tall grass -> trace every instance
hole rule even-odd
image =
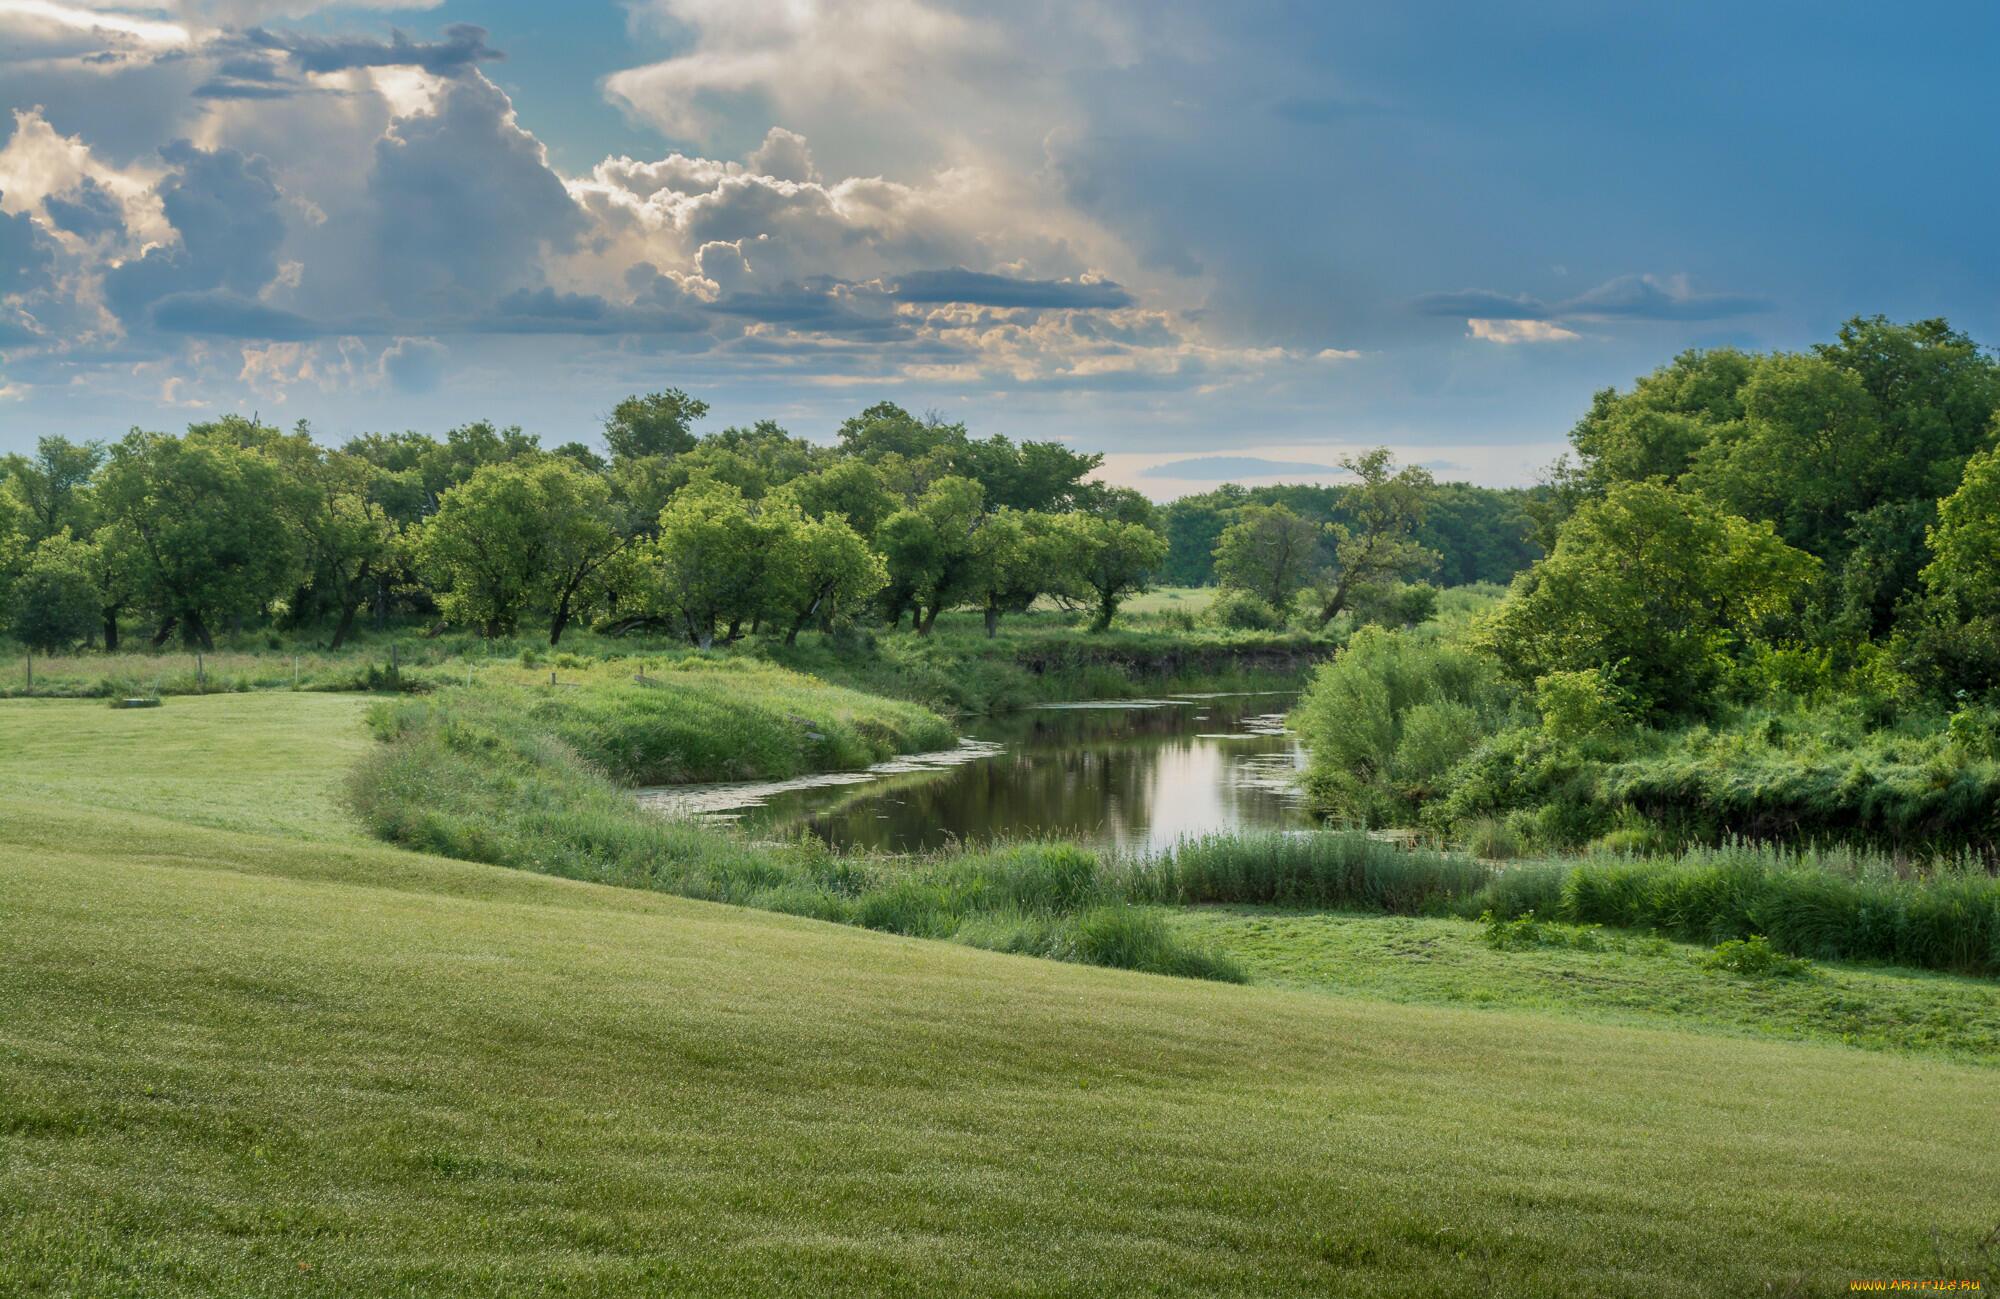
[[[1174,905],[1232,903],[1377,911],[1399,914],[1435,914],[1447,911],[1453,901],[1486,885],[1493,871],[1468,857],[1428,851],[1405,851],[1352,830],[1298,834],[1278,832],[1204,836],[1185,840],[1158,857],[1127,859],[1117,868],[1120,890],[1133,899]]]

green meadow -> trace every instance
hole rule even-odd
[[[52,1295],[757,1294],[1832,1294],[1857,1277],[1969,1272],[2000,1211],[1988,1164],[2000,1130],[2000,1072],[1981,1060],[1992,1024],[1972,982],[1903,978],[1892,994],[1970,1007],[1954,1040],[1840,1042],[1799,1020],[1772,1041],[1739,995],[1711,997],[1700,1013],[1561,998],[1540,955],[1491,952],[1468,921],[1293,912],[1304,933],[1258,933],[1258,912],[1171,912],[1246,967],[1249,986],[1054,962],[406,851],[366,838],[344,800],[350,769],[370,748],[361,697],[280,693],[179,698],[125,713],[81,700],[0,705],[0,984],[1,1292]],[[1490,997],[1351,971],[1384,963],[1311,936],[1346,926],[1380,947],[1432,940]],[[1815,971],[1844,990],[1892,975]],[[1649,948],[1610,957],[1671,963]]]

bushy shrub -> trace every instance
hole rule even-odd
[[[1469,820],[1458,828],[1461,846],[1473,857],[1488,860],[1507,860],[1521,856],[1523,846],[1519,835],[1502,820],[1491,817],[1480,817]]]
[[[1488,660],[1462,648],[1376,628],[1362,628],[1333,662],[1321,668],[1291,718],[1309,751],[1307,786],[1319,806],[1340,816],[1367,823],[1414,822],[1421,802],[1435,792],[1445,772],[1498,728],[1512,698]]]
[[[1479,916],[1483,940],[1496,950],[1513,951],[1552,948],[1585,951],[1601,951],[1604,945],[1598,926],[1576,926],[1542,920],[1531,910],[1509,919],[1489,911]]]
[[[1630,725],[1631,699],[1605,668],[1550,671],[1535,680],[1533,699],[1544,728],[1553,740],[1565,743],[1577,743],[1609,736]]]
[[[1794,644],[1776,646],[1754,639],[1742,647],[1733,666],[1728,691],[1746,704],[1783,700],[1807,707],[1820,706],[1839,694],[1840,675],[1835,669],[1832,649]]]
[[[1277,630],[1286,625],[1286,613],[1258,594],[1238,588],[1226,587],[1219,590],[1205,612],[1206,619],[1220,627],[1233,630]]]
[[[1719,944],[1702,960],[1703,967],[1710,970],[1733,973],[1753,978],[1796,978],[1810,976],[1811,963],[1801,958],[1786,956],[1771,947],[1763,935],[1753,935],[1746,939],[1728,940]]]
[[[1353,595],[1349,605],[1354,626],[1374,625],[1392,629],[1414,627],[1430,622],[1438,614],[1440,593],[1439,588],[1427,582],[1399,582],[1359,588]]]

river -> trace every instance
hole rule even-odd
[[[957,749],[900,758],[864,772],[834,773],[786,781],[682,786],[642,792],[641,802],[670,814],[733,819],[759,834],[789,836],[802,830],[840,848],[912,851],[993,838],[1064,837],[1135,852],[1154,851],[1190,834],[1263,828],[1300,829],[1314,824],[1293,779],[1305,763],[1302,748],[1283,728],[1284,712],[1296,697],[1289,692],[1168,697],[1046,706],[975,722]]]

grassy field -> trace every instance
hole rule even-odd
[[[280,694],[182,699],[140,715],[66,702],[0,704],[0,1219],[0,1292],[56,1295],[1173,1294],[1833,1294],[1861,1277],[1973,1274],[1975,1246],[2000,1216],[1989,1160],[2000,1134],[2000,1071],[1944,1058],[1594,1022],[1534,1008],[1474,1010],[1318,990],[1236,986],[1065,965],[425,856],[368,842],[346,827],[335,792],[363,739],[360,699]]]
[[[1497,949],[1479,925],[1465,920],[1294,911],[1232,906],[1164,910],[1171,928],[1194,943],[1227,955],[1259,982],[1430,1005],[1516,1009],[1608,1022],[1705,1029],[1753,1036],[1835,1042],[1874,1049],[1933,1053],[1989,1066],[2000,1065],[2000,983],[1900,969],[1821,964],[1799,978],[1752,978],[1704,968],[1708,948],[1616,931],[1583,931],[1581,948],[1560,941],[1521,949]]]
[[[572,682],[723,664],[775,664],[873,694],[959,715],[1005,711],[1038,702],[1126,697],[1170,691],[1297,687],[1315,663],[1333,653],[1339,638],[1302,631],[1248,632],[1192,627],[1171,609],[1203,607],[1211,593],[1192,589],[1144,597],[1163,602],[1160,610],[1124,614],[1108,633],[1087,632],[1080,614],[1050,610],[1008,616],[990,639],[978,613],[947,613],[927,637],[906,628],[853,627],[834,634],[808,633],[790,647],[774,634],[751,635],[733,646],[702,652],[658,631],[613,636],[577,629],[555,650],[534,634],[486,640],[458,630],[434,636],[410,624],[362,634],[338,652],[320,648],[313,634],[244,634],[222,638],[218,650],[198,656],[180,647],[128,649],[114,654],[86,651],[33,659],[31,683],[23,650],[0,639],[0,697],[106,698],[288,690],[420,692],[469,681],[497,684]]]

